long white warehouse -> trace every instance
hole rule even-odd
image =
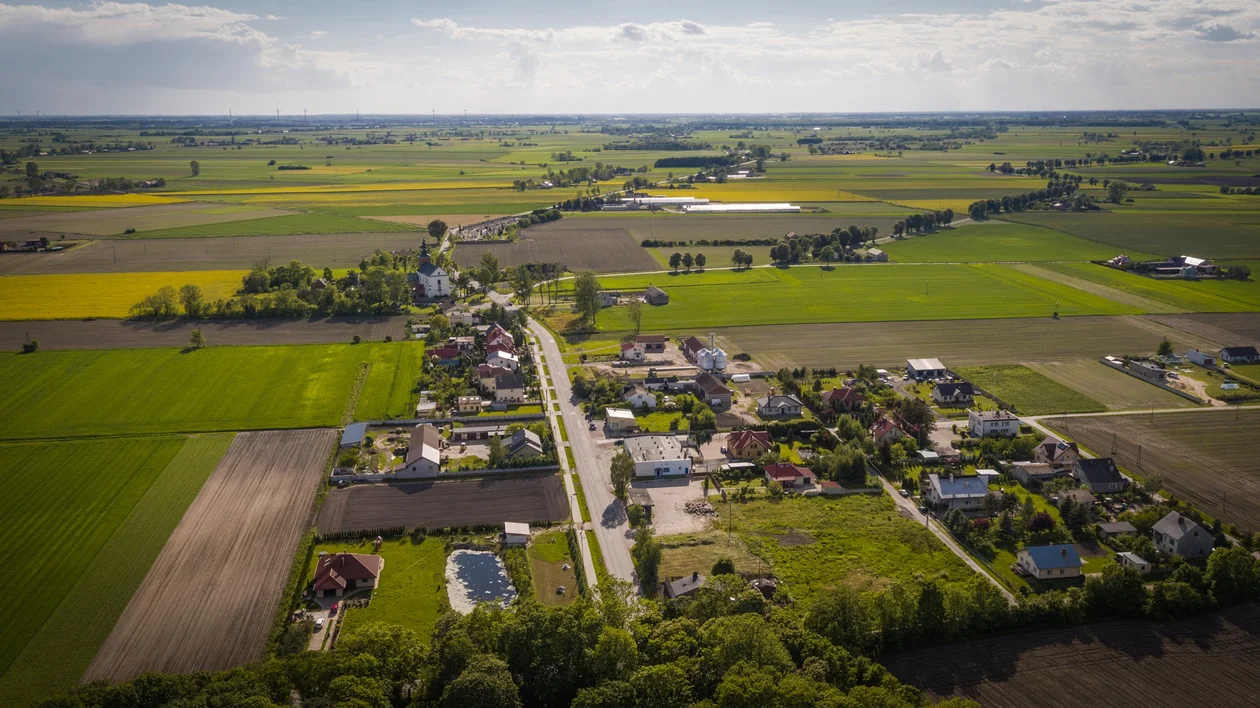
[[[627,203],[637,204],[642,206],[661,205],[701,205],[708,204],[709,200],[707,198],[685,197],[661,196],[651,196],[649,197],[635,197],[624,200]]]
[[[785,203],[731,203],[729,204],[685,204],[681,207],[685,213],[800,213],[801,207]]]

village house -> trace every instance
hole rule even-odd
[[[916,380],[935,379],[944,377],[948,374],[948,370],[939,359],[933,358],[925,359],[907,359],[907,375]]]
[[[888,255],[880,249],[876,248],[869,248],[866,252],[866,257],[864,260],[876,262],[888,262]]]
[[[1055,469],[1052,465],[1042,462],[1016,461],[1012,466],[1012,474],[1017,480],[1026,486],[1033,483],[1042,484],[1066,473]]]
[[[399,479],[416,479],[437,477],[440,471],[440,451],[444,444],[440,433],[436,427],[428,423],[417,425],[412,431],[407,455],[403,466],[395,470],[395,476]]]
[[[495,386],[497,377],[512,374],[512,370],[502,367],[497,367],[482,363],[478,365],[476,370],[479,384],[483,391],[493,394],[496,390]]]
[[[928,504],[937,510],[948,510],[957,509],[964,512],[973,513],[983,511],[984,501],[989,492],[985,479],[978,476],[957,476],[952,474],[945,476],[933,473],[928,476],[928,484],[924,486],[924,497]]]
[[[508,437],[504,444],[509,457],[516,459],[539,457],[544,454],[541,438],[536,433],[522,427]]]
[[[1079,448],[1075,442],[1065,442],[1054,437],[1048,436],[1038,445],[1034,452],[1034,461],[1050,465],[1057,473],[1069,473],[1073,468],[1080,457]]]
[[[514,354],[518,354],[518,349],[511,335],[501,332],[497,332],[486,336],[484,346],[487,353],[497,350],[508,352]]]
[[[807,468],[797,466],[787,462],[779,462],[764,467],[764,472],[767,483],[778,482],[785,490],[803,486],[810,486],[814,484],[816,479],[814,473]]]
[[[493,437],[502,437],[506,431],[506,424],[499,423],[497,424],[489,424],[453,427],[450,432],[450,443],[460,442],[458,443],[487,440]]]
[[[1072,578],[1081,576],[1083,563],[1074,545],[1070,544],[1029,547],[1019,550],[1016,564],[1023,573],[1040,580]]]
[[[691,596],[695,594],[704,583],[705,577],[701,575],[697,572],[693,572],[690,576],[685,576],[681,578],[669,580],[668,578],[664,584],[664,594],[667,599],[673,599]]]
[[[669,435],[651,435],[625,439],[624,448],[635,464],[635,477],[646,478],[687,476],[691,473],[692,462],[690,457],[684,454],[683,447],[676,437]]]
[[[641,408],[654,409],[656,406],[656,395],[642,386],[637,385],[627,388],[623,395],[623,399],[631,408]]]
[[[822,393],[821,397],[823,405],[834,411],[851,413],[859,410],[866,400],[864,396],[854,388],[843,387],[841,388],[833,388]]]
[[[621,361],[641,362],[645,359],[645,349],[643,345],[637,342],[629,341],[621,343],[620,348],[620,357]]]
[[[757,413],[763,417],[783,418],[800,416],[802,414],[803,404],[794,394],[773,394],[757,399]]]
[[[475,414],[480,412],[482,407],[482,399],[478,396],[468,395],[457,397],[456,412],[460,414]]]
[[[316,598],[343,597],[362,590],[370,590],[376,588],[384,563],[384,558],[375,555],[343,552],[339,553],[320,553],[312,587]]]
[[[669,303],[669,295],[660,288],[650,284],[644,295],[644,301],[650,305],[665,305]]]
[[[505,368],[515,372],[519,370],[520,365],[518,356],[510,352],[499,349],[494,349],[487,354],[486,363],[492,366]]]
[[[754,460],[769,452],[772,448],[771,438],[767,431],[757,430],[739,430],[730,433],[727,438],[727,448],[729,457],[742,460]]]
[[[479,324],[481,319],[480,315],[464,307],[458,307],[445,313],[449,321],[453,325],[466,325],[471,326]]]
[[[444,366],[457,366],[460,362],[460,352],[455,346],[444,346],[427,351],[430,358],[436,359],[438,364]]]
[[[528,544],[531,534],[531,530],[528,523],[516,522],[504,522],[503,545],[508,546],[524,546]]]
[[[458,336],[448,338],[447,346],[453,346],[461,352],[470,352],[476,347],[476,338],[472,336]]]
[[[706,371],[696,377],[694,386],[701,400],[711,407],[719,410],[727,408],[731,405],[733,398],[733,392],[716,376]]]
[[[1018,417],[1008,411],[982,411],[970,410],[968,414],[968,433],[974,437],[985,437],[996,436],[1013,437],[1018,434],[1020,422]]]
[[[1205,558],[1212,552],[1215,541],[1211,534],[1199,524],[1173,510],[1154,524],[1152,531],[1153,540],[1158,551],[1170,555],[1179,555],[1188,559],[1198,559]]]
[[[1219,356],[1222,361],[1232,364],[1251,364],[1260,363],[1260,353],[1255,346],[1232,346],[1224,348],[1219,351]]]
[[[608,433],[623,434],[631,433],[637,430],[638,425],[635,417],[633,411],[627,409],[613,408],[608,408],[605,410]]]
[[[959,383],[939,383],[934,386],[931,395],[934,402],[941,406],[970,406],[974,400],[974,389],[971,383],[961,382]]]
[[[518,373],[510,373],[497,376],[494,381],[494,394],[496,403],[518,404],[526,401],[525,385],[523,376]]]
[[[1116,554],[1116,561],[1120,566],[1132,568],[1142,575],[1150,574],[1152,567],[1150,563],[1133,552],[1124,551]]]
[[[905,431],[899,426],[887,417],[876,420],[870,429],[869,432],[875,443],[881,445],[886,442],[890,444],[897,441],[906,436]]]
[[[1128,485],[1128,481],[1120,472],[1111,458],[1079,458],[1074,466],[1072,474],[1085,488],[1094,493],[1116,493],[1124,491]]]
[[[648,354],[664,352],[667,339],[665,335],[636,335],[634,342],[642,347],[644,352]]]

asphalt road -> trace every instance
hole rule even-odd
[[[624,503],[613,497],[608,471],[600,464],[595,443],[587,433],[587,422],[573,396],[560,350],[552,334],[542,325],[531,319],[528,325],[542,348],[569,437],[569,445],[573,452],[595,534],[599,543],[608,573],[613,577],[635,583],[634,570],[630,554],[631,539],[627,535],[629,528]]]

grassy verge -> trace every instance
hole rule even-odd
[[[597,577],[597,584],[605,580],[609,579],[601,549],[597,538],[593,530],[588,530],[584,532],[586,535]]]

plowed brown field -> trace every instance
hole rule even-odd
[[[350,487],[331,491],[322,508],[317,524],[322,533],[379,529],[396,526],[439,528],[451,526],[493,524],[511,520],[528,522],[541,521],[561,521],[569,517],[569,509],[559,475],[541,477],[425,482]]]
[[[333,429],[240,433],[181,520],[82,680],[125,680],[147,671],[184,673],[202,670],[222,670],[261,658],[271,622],[288,576],[298,541],[309,522],[313,498],[337,433]]]

